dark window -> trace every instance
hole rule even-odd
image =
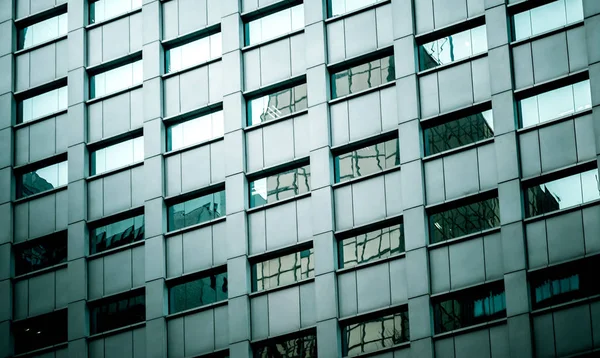
[[[228,287],[227,272],[215,273],[205,276],[188,279],[184,282],[176,284],[169,288],[169,313],[175,313],[202,306],[220,301],[227,300],[228,296]]]
[[[171,231],[209,221],[225,216],[226,212],[225,190],[205,195],[176,204],[172,205],[168,207],[168,230]]]
[[[54,189],[68,184],[68,161],[64,161],[59,163],[40,168],[24,174],[17,176],[18,181],[17,186],[17,197],[20,198],[26,197]]]
[[[343,356],[356,356],[360,354],[372,352],[382,349],[387,348],[409,341],[409,320],[407,307],[405,306],[398,312],[357,322],[342,325],[342,344]]]
[[[486,26],[482,25],[474,28],[449,35],[440,39],[418,46],[419,58],[419,67],[421,71],[457,61],[477,54],[487,52],[487,43]]]
[[[317,358],[317,340],[315,332],[298,336],[275,339],[270,340],[256,344],[254,348],[254,358]],[[336,344],[335,342],[331,342],[331,344]]]
[[[400,224],[376,230],[339,240],[339,262],[340,268],[356,266],[356,265],[374,260],[391,256],[405,251],[405,241],[403,224]]]
[[[454,293],[433,300],[434,316],[434,329],[436,334],[442,333],[506,317],[506,310],[504,284],[501,281],[490,285],[485,285]]]
[[[430,242],[435,243],[479,232],[496,227],[500,225],[500,214],[498,197],[488,199],[468,204],[429,215],[430,235]]]
[[[137,290],[132,292],[103,299],[98,302],[90,303],[90,312],[91,334],[95,334],[107,331],[145,321],[145,294],[144,290]]]
[[[309,278],[314,277],[314,267],[315,261],[313,248],[308,248],[301,251],[291,253],[256,263],[252,265],[252,291],[254,292],[276,287],[292,283]]]
[[[90,249],[90,254],[94,254],[142,240],[144,239],[144,215],[137,215],[139,216],[118,221],[95,228],[91,230]]]
[[[16,245],[14,245],[15,259],[15,270],[16,275],[22,275],[56,265],[67,261],[67,232],[62,232],[57,234]]]
[[[400,164],[398,139],[394,138],[383,142],[375,143],[365,147],[354,150],[350,152],[339,155],[334,157],[335,178],[335,182],[341,182],[381,171],[390,168],[394,167]]]
[[[287,170],[286,171],[255,180],[250,183],[250,207],[255,207],[292,197],[310,191],[310,165],[306,165],[301,167]]]
[[[424,129],[425,147],[425,155],[431,155],[480,141],[494,136],[492,110],[488,110],[483,112],[466,116],[461,118],[427,128]]]
[[[386,83],[390,82],[395,80],[395,68],[393,55],[389,55],[384,57],[361,64],[336,72],[332,74],[332,99],[358,92]]]
[[[67,309],[61,310],[31,318],[14,323],[12,329],[14,335],[15,353],[19,354],[51,346],[62,343],[68,342],[67,321]]]
[[[265,95],[251,99],[247,101],[247,116],[248,126],[276,119],[308,108],[307,101],[307,85],[304,83],[289,88],[281,89]]]

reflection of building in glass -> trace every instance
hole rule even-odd
[[[473,203],[435,214],[430,215],[430,238],[431,244],[493,228],[500,225],[499,210],[499,204],[498,197]]]
[[[264,345],[255,349],[254,358],[272,358],[274,357],[299,358],[317,357],[317,344],[316,335],[313,333],[308,335],[272,342],[274,341],[269,341]]]
[[[307,107],[307,97],[306,84],[297,86],[268,95],[266,100],[266,104],[262,113],[260,116],[260,122],[263,122],[281,117],[301,110]]]
[[[478,113],[426,129],[426,154],[433,154],[479,141],[484,139],[493,137],[494,133],[483,113]]]
[[[408,312],[402,312],[372,319],[368,321],[348,325],[344,327],[343,337],[343,341],[344,356],[355,356],[363,353],[372,352],[377,350],[394,346],[409,340],[409,329]]]
[[[278,257],[265,261],[253,265],[253,290],[258,291],[283,285],[299,281],[303,279],[309,278],[314,276],[314,251],[312,248]]]
[[[25,174],[22,178],[21,195],[24,197],[32,195],[38,193],[53,189],[55,187],[45,179],[40,177],[35,171],[30,173]]]
[[[184,208],[178,211],[174,211],[173,215],[171,220],[174,224],[173,228],[181,228],[212,220],[223,216],[219,207],[219,203],[207,202],[202,205],[190,211],[188,211]]]
[[[555,197],[550,190],[548,190],[544,184],[540,185],[535,185],[527,189],[527,197],[528,203],[527,207],[529,216],[533,216],[544,213],[554,211],[560,209],[560,198]]]
[[[401,224],[372,231],[341,240],[340,241],[340,250],[339,255],[340,267],[351,267],[361,263],[368,262],[375,259],[388,257],[405,251],[405,247],[404,228],[403,224]]]

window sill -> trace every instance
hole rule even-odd
[[[481,58],[489,56],[487,51],[481,53],[475,54],[455,61],[450,63],[443,64],[424,70],[417,72],[417,77],[422,77],[434,73],[439,72],[452,67],[458,66],[465,63],[474,61]]]
[[[568,175],[580,173],[583,171],[592,170],[598,168],[595,164],[598,160],[595,158],[580,162],[576,163],[566,166],[555,169],[531,176],[523,178],[521,180],[522,185],[526,185],[533,181],[538,181],[545,177],[551,177],[549,178],[557,177],[561,178]],[[577,170],[577,168],[581,169],[583,170]]]
[[[139,89],[143,87],[143,82],[117,91],[98,97],[91,99],[88,100],[84,103],[89,106],[95,103],[97,103],[125,93]]]
[[[458,32],[476,27],[480,23],[481,25],[485,24],[485,13],[481,13],[476,15],[466,18],[444,26],[415,35],[415,39],[417,40],[417,43],[425,43],[430,41],[429,38],[432,40],[440,39],[440,37],[445,37],[444,34],[451,35]]]
[[[16,205],[31,201],[47,196],[58,193],[58,192],[67,190],[68,186],[67,184],[60,186],[43,192],[34,194],[29,196],[17,199],[13,201],[13,204]]]
[[[547,313],[549,313],[576,306],[586,303],[592,303],[600,300],[600,294],[595,295],[578,299],[546,307],[530,311],[532,316],[538,316]]]
[[[279,163],[257,170],[246,173],[246,177],[251,179],[248,181],[257,180],[271,175],[280,173],[289,169],[299,168],[306,165],[310,165],[310,157],[303,157],[301,158],[297,158],[290,161],[286,161]],[[271,203],[269,204],[263,204],[266,205],[270,205],[275,203]],[[286,198],[281,200],[287,200]]]
[[[86,67],[86,72],[87,70],[89,76],[103,72],[110,68],[114,68],[119,66],[119,64],[125,64],[139,60],[142,60],[142,50],[136,50],[138,51],[131,52],[127,54],[98,63],[97,64]]]
[[[382,131],[379,133],[372,135],[365,136],[357,139],[349,140],[348,143],[340,144],[331,146],[331,151],[334,155],[340,153],[338,154],[343,154],[356,149],[361,149],[365,146],[370,143],[377,143],[389,140],[398,138],[398,128],[393,128],[395,129]]]
[[[89,218],[87,222],[89,228],[90,227],[102,226],[105,224],[98,224],[101,223],[109,224],[115,221],[119,221],[124,219],[143,214],[144,210],[144,204],[136,207],[129,208],[113,213],[109,215],[95,218]]]
[[[387,174],[401,170],[401,165],[396,165],[396,166],[389,168],[384,169],[374,173],[369,173],[369,174],[353,178],[342,182],[335,183],[331,186],[334,190],[346,186],[358,183],[359,182],[368,180],[376,177],[383,176]]]
[[[137,323],[107,331],[99,333],[94,334],[87,337],[87,342],[110,336],[127,331],[131,331],[138,328],[145,327],[146,323],[147,322],[143,321],[138,323]]]
[[[63,262],[63,263],[58,264],[41,269],[23,274],[15,276],[12,281],[19,281],[32,278],[33,277],[42,275],[51,272],[57,271],[64,268],[67,268],[68,264],[67,262]]]
[[[361,269],[372,266],[387,262],[405,258],[407,252],[399,252],[401,253],[394,254],[390,256],[382,258],[378,258],[370,261],[361,263],[354,266],[340,268],[336,270],[336,274],[340,275],[348,272],[361,270]]]
[[[410,340],[405,342],[393,345],[394,346],[379,349],[375,351],[357,354],[357,355],[349,356],[345,356],[342,358],[355,358],[353,357],[363,358],[375,356],[378,356],[385,353],[394,351],[402,349],[410,348]]]
[[[54,154],[31,162],[13,167],[14,172],[21,172],[21,173],[39,169],[48,166],[62,162],[67,161],[68,155],[66,151],[65,152]]]
[[[521,39],[513,41],[509,43],[511,47],[515,47],[520,45],[538,40],[565,31],[584,25],[584,20],[579,20],[579,21],[564,25],[560,27],[553,29]]]
[[[125,171],[133,169],[137,167],[142,166],[144,165],[144,161],[139,161],[134,163],[130,164],[117,168],[113,169],[97,174],[90,176],[84,179],[88,182],[88,183],[92,181],[119,173]]]
[[[181,75],[187,72],[190,72],[199,68],[208,66],[217,62],[219,62],[222,60],[222,56],[220,56],[203,62],[194,64],[184,68],[170,72],[162,74],[161,76],[163,80],[180,75]]]
[[[15,125],[12,127],[16,130],[36,124],[51,118],[54,117],[68,113],[68,108],[65,108],[60,110],[41,117],[26,122],[22,122]]]
[[[259,345],[269,341],[275,341],[280,342],[290,337],[303,337],[312,333],[316,336],[316,328],[317,328],[316,324],[307,327],[303,327],[295,331],[278,335],[272,336],[274,335],[269,335],[266,337],[254,339],[250,341],[250,345]]]
[[[295,117],[299,117],[303,115],[308,114],[308,108],[303,109],[280,117],[255,124],[246,126],[242,129],[247,133],[254,130],[278,123]]]
[[[593,108],[588,108],[590,109],[585,109],[574,113],[559,117],[532,125],[525,127],[517,129],[517,132],[520,136],[521,134],[547,127],[573,119],[575,119],[587,115],[591,115],[593,112]]]
[[[174,150],[169,151],[162,154],[164,158],[172,156],[195,149],[215,143],[224,140],[224,136],[220,136],[208,140],[178,148]]]
[[[355,236],[354,232],[367,232],[373,229],[386,227],[398,224],[403,221],[403,214],[399,214],[382,219],[375,220],[358,226],[353,226],[352,228],[335,231],[334,234],[338,239],[342,239],[350,237]]]
[[[141,13],[142,11],[142,7],[138,7],[140,8],[133,9],[119,15],[106,19],[102,20],[102,21],[86,25],[85,28],[88,31],[94,28],[100,27],[112,22],[118,21],[119,20],[130,16],[139,12]],[[85,20],[89,22],[89,18]]]
[[[458,147],[450,149],[430,155],[423,157],[422,160],[424,162],[432,161],[439,158],[445,157],[475,148],[481,147],[494,142],[494,137],[484,139],[468,144]]]
[[[241,48],[242,53],[250,51],[260,47],[268,45],[284,39],[290,38],[294,36],[299,34],[304,33],[305,30],[303,26],[301,29],[299,29],[280,35],[273,38],[269,39],[250,45]]]
[[[491,100],[485,100],[471,104],[444,112],[443,112],[419,119],[423,127],[431,128],[437,124],[434,123],[439,121],[442,123],[447,122],[443,119],[449,117],[453,118],[458,117],[463,115],[457,115],[457,113],[466,112],[476,107],[481,107],[482,111],[490,109],[492,109],[492,104]]]
[[[216,308],[223,306],[225,306],[229,303],[227,299],[220,301],[205,305],[201,306],[170,314],[168,314],[165,318],[166,320],[170,320],[185,316],[191,315],[200,312]]]
[[[435,294],[431,294],[430,297],[432,300],[441,297],[454,294],[454,293],[466,291],[477,287],[481,287],[487,285],[492,285],[504,281],[503,277],[495,279],[480,282],[466,286],[458,288],[436,293]]]
[[[378,1],[372,4],[366,5],[354,10],[353,10],[340,14],[329,17],[325,20],[325,23],[328,24],[362,13],[370,10],[376,8],[381,7],[387,4],[391,3],[391,0],[385,0],[381,1]]]
[[[311,236],[310,238],[290,244],[279,247],[261,252],[248,255],[248,261],[252,263],[261,262],[274,258],[301,251],[308,249],[313,248],[313,239]]]
[[[21,101],[35,96],[43,93],[49,91],[63,87],[68,85],[68,77],[66,74],[65,76],[56,78],[53,79],[40,84],[14,93],[14,96],[17,101]],[[39,118],[45,117],[48,115],[45,115],[29,121],[30,122],[38,119]],[[67,104],[67,108],[61,109],[64,110],[69,109]]]
[[[68,342],[62,342],[64,343],[60,343],[53,345],[30,351],[23,353],[17,354],[12,357],[16,358],[20,358],[24,357],[37,356],[41,354],[42,353],[44,353],[57,350],[68,347]]]
[[[39,236],[37,236],[27,239],[23,241],[15,242],[13,242],[13,246],[17,246],[26,245],[29,243],[42,239],[53,236],[55,236],[62,233],[67,234],[67,228],[64,229],[58,230],[57,230],[50,233]]]
[[[16,57],[21,55],[35,50],[46,46],[51,44],[59,42],[68,38],[68,34],[64,34],[55,38],[39,43],[30,47],[18,50],[14,52],[14,56]]]
[[[574,258],[560,261],[534,268],[528,269],[527,272],[529,274],[544,270],[558,266],[571,263],[578,261],[583,260],[590,258],[600,258],[600,253],[596,252],[593,253],[589,254],[588,254]]]
[[[145,241],[146,240],[142,239],[128,244],[116,247],[103,251],[88,255],[86,258],[87,261],[90,261],[106,256],[122,251],[124,251],[135,248],[136,247],[145,245]]]
[[[202,28],[197,29],[166,39],[160,40],[163,47],[167,49],[172,48],[185,43],[193,39],[198,39],[206,37],[221,32],[221,27],[220,22],[218,22],[213,24],[209,24]],[[162,2],[172,1],[170,0],[159,0]]]
[[[227,268],[226,262],[222,264],[216,265],[203,268],[192,272],[184,273],[178,276],[166,277],[165,282],[169,285],[175,285],[181,282],[187,282],[188,278],[200,277],[204,277],[213,274],[217,274],[221,273],[226,272]]]
[[[408,305],[408,300],[401,303],[386,306],[367,311],[342,317],[341,316],[338,320],[339,323],[345,323],[349,321],[358,321],[367,320],[371,317],[376,316],[384,316],[390,314],[395,311],[398,311],[398,308],[404,307]]]
[[[202,228],[208,226],[214,225],[218,223],[226,221],[226,216],[224,216],[208,221],[182,228],[172,231],[167,232],[163,236],[166,238],[174,236]]]
[[[18,28],[22,28],[23,26],[27,26],[40,21],[40,19],[49,17],[47,16],[53,17],[52,14],[56,16],[67,12],[67,3],[62,3],[62,4],[42,10],[32,14],[30,14],[15,20],[15,26]]]
[[[547,213],[539,215],[533,217],[525,218],[523,221],[525,225],[535,222],[548,219],[566,214],[572,212],[577,211],[600,204],[600,198],[595,200],[591,201],[566,208],[557,210]]]
[[[291,202],[298,201],[307,197],[311,196],[311,191],[304,193],[296,195],[292,197],[280,200],[276,202],[264,204],[265,205],[250,208],[246,210],[246,213],[249,214],[265,210],[281,205]]]
[[[96,302],[100,302],[104,300],[127,294],[134,291],[139,291],[141,292],[145,290],[145,285],[141,285],[143,286],[138,286],[128,289],[107,295],[103,295],[102,297],[92,299],[88,299],[87,302],[89,304],[95,304]],[[101,332],[103,333],[98,333],[101,334],[106,332]],[[121,328],[116,328],[119,329]]]
[[[507,324],[507,318],[501,318],[487,322],[482,323],[462,328],[442,333],[436,334],[432,337],[434,341],[437,340],[449,337],[457,336],[466,333],[482,329],[483,328],[489,328],[503,324]]]
[[[439,242],[427,245],[428,250],[433,250],[445,246],[449,246],[459,242],[467,241],[476,238],[481,237],[492,234],[499,233],[502,227],[499,226],[492,228],[454,238]]]
[[[465,195],[426,205],[425,208],[427,212],[440,208],[441,211],[445,211],[445,207],[453,207],[465,205],[468,203],[471,203],[492,198],[497,197],[498,188],[493,188],[491,189],[487,189],[476,192],[470,193]]]
[[[298,286],[300,286],[307,283],[314,282],[315,279],[313,275],[313,277],[302,279],[291,283],[270,288],[259,291],[249,293],[250,300],[251,299],[256,298],[256,297],[269,294],[278,291]]]
[[[518,101],[544,92],[559,88],[582,80],[589,79],[588,67],[584,69],[573,72],[541,82],[530,85],[514,90],[513,93],[516,101]]]
[[[282,80],[269,83],[265,85],[261,85],[257,88],[249,90],[245,90],[242,94],[246,100],[270,94],[279,90],[286,89],[302,84],[306,84],[306,74],[301,74]]]
[[[374,92],[382,90],[389,87],[395,86],[395,80],[388,82],[369,88],[353,93],[348,94],[334,99],[329,100],[328,103],[331,106],[336,104],[342,102],[348,101],[354,98],[358,97]]]
[[[165,117],[163,117],[163,121],[166,124],[184,122],[189,119],[193,119],[197,117],[212,113],[223,109],[223,104],[222,100],[217,102],[209,103],[206,105],[198,107],[188,111]]]

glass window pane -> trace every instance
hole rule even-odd
[[[567,24],[568,24],[583,20],[584,17],[582,0],[566,0],[566,8]]]
[[[460,32],[438,40],[439,56],[440,64],[446,64],[468,57],[472,54],[470,29],[465,31]]]
[[[28,122],[57,112],[66,109],[67,104],[66,101],[67,86],[52,90],[24,100],[19,105],[19,123]]]
[[[564,0],[556,0],[558,1],[553,1],[543,6],[537,7],[530,10],[531,14],[532,32],[534,35],[560,27],[566,24],[566,17]]]
[[[600,198],[600,184],[598,174],[598,169],[593,169],[595,170],[588,171],[581,174],[581,178],[583,195],[583,203],[589,202]]]
[[[540,122],[542,122],[568,115],[574,112],[573,94],[571,86],[568,86],[560,88],[538,95],[538,103],[540,118]]]
[[[168,207],[168,230],[171,231],[194,225],[224,216],[226,212],[225,207],[225,191],[215,193],[207,194],[203,196],[185,201],[181,203],[175,204]]]
[[[56,188],[67,184],[67,166],[66,162],[60,163],[41,168],[31,172],[23,174],[19,177],[19,182],[17,196],[20,198],[29,196]]]
[[[332,74],[332,97],[336,98],[377,86],[383,83],[389,82],[395,80],[394,64],[394,60],[393,56],[388,56],[349,68]]]
[[[67,14],[61,14],[61,15],[41,21],[19,30],[19,34],[18,49],[25,49],[59,37],[65,35],[67,32]]]
[[[460,118],[456,120],[425,129],[425,151],[426,155],[431,155],[459,147],[493,137],[493,119],[492,110],[483,112]]]
[[[96,75],[92,76],[90,80],[90,98],[95,98],[119,91],[138,84],[142,82],[143,78],[143,72],[142,61],[140,60],[133,63],[127,64],[107,71]]]
[[[482,25],[471,30],[472,52],[473,55],[477,54],[487,52],[487,39],[486,26]]]
[[[575,112],[586,110],[591,108],[591,94],[590,81],[586,80],[574,84],[573,87],[575,106]]]
[[[101,173],[123,167],[130,165],[136,162],[143,161],[144,152],[143,151],[143,137],[138,137],[133,139],[127,140],[92,152],[92,157],[91,175],[101,174]]]
[[[67,258],[67,237],[66,232],[35,240],[28,244],[14,245],[15,255],[15,275],[22,275],[66,262]]]
[[[245,43],[247,47],[291,32],[304,26],[304,7],[302,3],[291,8],[285,9],[251,21],[245,24]]]
[[[531,24],[530,11],[526,11],[524,12],[518,13],[513,16],[513,26],[514,40],[518,40],[526,38],[532,36],[531,28]]]
[[[110,297],[94,303],[90,305],[90,318],[91,334],[95,334],[134,324],[145,321],[145,293],[137,290],[123,295],[119,295],[115,297]]]
[[[308,278],[314,277],[314,250],[311,248],[299,252],[295,252],[252,264],[252,288],[253,292],[259,291],[293,283]]]
[[[94,254],[142,240],[144,239],[144,215],[137,215],[139,216],[118,221],[99,227],[94,228],[90,232],[90,254]]]
[[[340,182],[381,171],[385,169],[391,168],[399,164],[398,140],[394,139],[385,142],[373,144],[369,146],[362,148],[334,157],[335,169],[335,181]]]
[[[404,252],[404,233],[403,224],[372,231],[367,233],[340,240],[338,244],[340,254],[339,263],[340,268],[357,266],[356,265],[382,258],[388,257],[393,254]]]
[[[280,90],[270,94],[249,100],[247,104],[248,125],[252,125],[279,118],[307,108],[306,93],[306,84],[301,84],[296,86]]]
[[[310,167],[309,165],[299,168],[293,169],[277,174],[256,180],[250,183],[250,206],[254,207],[274,202],[295,196],[310,191]]]
[[[167,128],[167,150],[170,151],[179,149],[188,146],[200,143],[209,140],[221,137],[224,135],[224,120],[222,110],[215,112],[191,119],[184,122],[172,125]]]

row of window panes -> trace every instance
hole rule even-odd
[[[441,299],[436,299],[433,304],[434,322],[434,333],[438,334],[463,328],[506,317],[506,311],[505,294],[503,282],[497,284],[487,285],[452,294]]]
[[[251,21],[245,24],[245,45],[248,46],[263,42],[277,37],[303,28],[304,26],[304,4],[300,4]]]
[[[26,197],[53,189],[68,184],[68,162],[64,161],[59,163],[44,167],[22,175],[19,178],[17,194],[18,198]]]
[[[532,36],[576,22],[583,20],[583,7],[582,0],[556,0],[548,3],[520,13],[515,14],[512,18],[513,28],[513,40],[520,40]]]
[[[520,100],[519,105],[521,124],[523,128],[528,127],[554,119],[586,110],[591,108],[591,92],[589,79],[577,83],[559,88]]]
[[[315,333],[311,333],[282,340],[270,340],[256,344],[253,349],[254,353],[252,357],[257,358],[300,358],[317,357],[317,338]]]
[[[13,323],[12,328],[14,339],[14,344],[15,354],[20,354],[67,342],[68,336],[67,324],[68,321],[67,308],[56,311]]]
[[[66,13],[60,15],[38,22],[19,30],[18,43],[18,50],[29,48],[52,39],[60,37],[67,34],[68,30],[68,17]]]
[[[249,126],[276,119],[283,116],[303,110],[307,108],[307,87],[305,83],[291,87],[260,97],[247,101],[247,113]]]
[[[143,79],[143,69],[142,60],[137,61],[94,75],[90,79],[90,99],[104,96],[142,83]]]
[[[407,307],[405,307],[399,312],[378,317],[352,324],[342,325],[342,355],[346,357],[351,357],[380,350],[394,346],[410,340],[409,319]]]
[[[334,159],[335,183],[342,182],[363,176],[382,171],[386,169],[394,167],[400,164],[398,139],[396,138],[390,140],[370,145],[335,157]]]
[[[51,236],[34,240],[34,241],[14,246],[15,258],[15,275],[21,275],[47,268],[67,261],[67,235],[65,231]]]
[[[96,303],[90,304],[90,326],[91,324],[90,334],[95,334],[111,330],[145,321],[145,291],[140,291],[130,292],[126,294],[108,298]]]
[[[328,0],[328,16],[333,17],[349,12],[359,9],[366,6],[380,2],[385,0]]]
[[[169,288],[169,313],[171,314],[210,304],[228,299],[228,287],[227,272],[222,273],[212,274],[208,276],[199,278],[183,283],[175,285]]]
[[[168,207],[168,231],[172,231],[201,223],[225,216],[226,212],[226,207],[225,192],[224,190],[185,201]]]
[[[499,202],[498,198],[492,198],[468,204],[430,215],[429,217],[430,235],[430,243],[436,243],[463,236],[479,232],[496,227],[500,226],[500,217]]]
[[[30,98],[28,98],[20,102],[19,107],[19,114],[18,119],[19,123],[25,123],[65,109],[68,107],[68,90],[66,86],[60,88],[45,92]]]
[[[211,113],[167,127],[167,151],[175,150],[195,144],[224,136],[224,122],[223,111],[222,110]]]
[[[114,169],[123,167],[138,162],[143,161],[144,157],[144,146],[143,137],[138,137],[133,139],[127,140],[92,152],[91,157],[91,175],[100,174]]]
[[[404,224],[398,224],[392,226],[372,231],[344,239],[338,241],[339,253],[339,264],[340,268],[351,267],[378,259],[392,256],[404,252],[405,248]]]
[[[421,71],[457,61],[479,53],[483,53],[487,51],[487,43],[486,26],[483,25],[467,30],[418,46],[419,56],[419,67]]]
[[[90,250],[90,254],[94,254],[139,241],[144,239],[144,214],[125,219],[92,229],[91,231]]]
[[[253,264],[252,267],[252,292],[260,291],[300,281],[301,280],[314,277],[314,249],[310,248]]]
[[[90,2],[89,7],[89,23],[91,24],[101,22],[107,19],[109,19],[138,8],[142,8],[142,0],[97,0],[99,1]]]
[[[494,137],[494,131],[492,110],[488,110],[480,113],[470,115],[438,125],[424,129],[425,147],[425,155],[431,155],[435,154],[490,138]]]
[[[212,35],[201,38],[173,48],[165,50],[165,72],[167,73],[174,72],[221,57],[222,53],[222,46],[221,33],[217,33]]]
[[[250,207],[255,207],[292,197],[310,191],[310,165],[306,165],[299,168],[296,168],[250,182]]]
[[[572,175],[548,182],[539,184],[526,188],[527,204],[526,212],[527,217],[531,217],[574,206],[595,200],[600,199],[600,188],[597,168],[585,172]]]
[[[332,80],[332,99],[358,92],[395,80],[395,73],[394,56],[390,55],[361,64],[352,67],[332,74],[331,76]]]

